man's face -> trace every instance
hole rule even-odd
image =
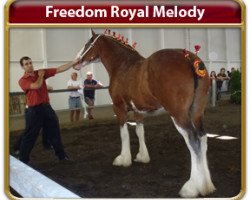
[[[92,80],[93,75],[92,74],[88,74],[87,77],[88,80]]]
[[[77,74],[75,73],[74,72],[71,76],[72,80],[76,81],[77,79]]]
[[[31,59],[27,59],[29,60],[23,60],[22,63],[22,65],[23,63],[22,68],[26,71],[24,72],[31,73],[34,71],[33,64]]]
[[[225,70],[223,68],[221,71],[221,74],[225,74]]]

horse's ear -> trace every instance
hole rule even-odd
[[[91,30],[92,36],[95,36],[97,34],[93,31],[92,27]]]

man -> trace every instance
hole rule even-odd
[[[42,135],[42,142],[44,149],[51,149],[52,146],[51,145],[48,139],[47,132],[49,132],[45,130],[47,129],[44,129],[41,131]],[[15,155],[19,156],[20,152],[20,148],[23,135],[21,135],[17,140],[15,144],[14,143],[14,147]],[[49,91],[53,91],[53,87],[52,87],[48,85],[47,86],[47,90]]]
[[[78,90],[82,88],[82,84],[81,81],[77,81],[77,73],[75,72],[74,71],[71,75],[71,79],[67,82],[68,89],[75,90],[70,93],[68,103],[69,103],[70,113],[70,120],[71,122],[75,121],[79,121],[80,111],[81,107],[82,109],[81,95]]]
[[[19,81],[19,84],[26,96],[26,108],[25,112],[26,126],[25,131],[22,137],[21,141],[19,158],[23,163],[28,163],[31,151],[34,146],[40,130],[42,128],[46,131],[46,135],[55,152],[56,156],[61,160],[70,160],[65,153],[62,144],[60,134],[59,122],[57,116],[55,112],[52,108],[49,103],[49,98],[45,80],[50,77],[54,76],[55,74],[63,72],[74,66],[78,63],[78,60],[72,61],[66,64],[60,66],[56,68],[50,68],[46,69],[34,70],[31,58],[25,56],[20,59],[20,64],[25,73],[24,74]]]
[[[232,73],[236,71],[234,67],[232,67],[231,69],[231,73],[230,71],[227,71],[229,79],[230,77],[231,79]]]
[[[88,106],[87,111],[88,115],[86,116],[90,119],[94,119],[92,115],[92,110],[94,105],[95,95],[95,89],[103,87],[101,83],[98,83],[95,79],[94,81],[92,72],[87,72],[87,79],[85,79],[84,84],[84,97],[85,101]]]

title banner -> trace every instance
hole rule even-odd
[[[105,23],[121,23],[125,24],[142,23],[148,24],[149,23],[208,23],[241,23],[242,19],[241,12],[242,14],[241,7],[236,1],[219,1],[215,0],[203,1],[141,1],[74,1],[64,1],[60,0],[46,1],[22,0],[17,0],[12,3],[9,8],[9,23],[80,23],[96,23],[100,24]]]

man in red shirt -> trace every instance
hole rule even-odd
[[[31,151],[34,146],[40,130],[42,128],[46,130],[46,135],[50,143],[55,151],[56,156],[61,160],[68,160],[68,158],[64,151],[61,140],[60,134],[60,130],[58,118],[55,112],[52,108],[49,103],[49,98],[46,84],[45,80],[50,77],[54,76],[55,74],[63,72],[78,64],[78,60],[75,60],[68,63],[60,66],[56,68],[51,68],[36,70],[34,70],[31,58],[27,57],[22,57],[20,60],[20,64],[25,72],[23,76],[19,81],[19,84],[26,96],[26,111],[25,109],[26,126],[24,134],[22,135],[19,158],[23,163],[28,163]]]

